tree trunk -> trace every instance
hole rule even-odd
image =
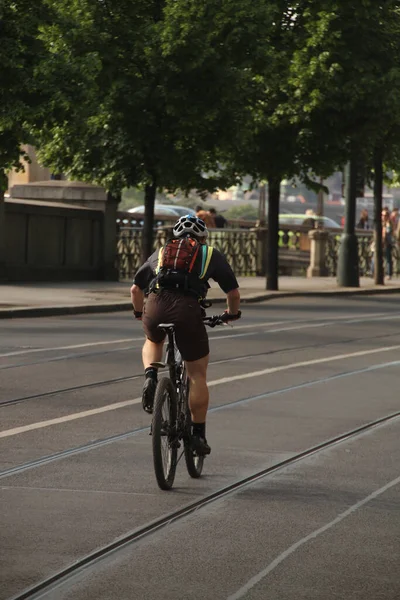
[[[259,186],[259,190],[260,198],[259,196],[258,218],[258,227],[265,227],[266,223],[265,222],[265,215],[266,193],[266,187],[264,183],[263,185]]]
[[[337,274],[338,285],[344,287],[359,287],[358,250],[358,241],[355,232],[356,199],[357,187],[357,167],[356,154],[353,150],[352,158],[346,168],[346,191],[345,222],[344,231],[341,238],[341,242],[339,250],[338,267],[338,276]]]
[[[382,238],[382,223],[381,219],[382,209],[383,181],[383,152],[379,149],[375,149],[374,156],[374,241],[375,249],[373,253],[374,269],[374,281],[376,285],[384,285],[383,257]]]
[[[8,183],[8,179],[6,175],[5,171],[0,170],[0,280],[6,279],[6,273],[5,256],[6,248],[5,239],[6,225],[5,220],[6,216],[5,214],[4,193],[7,188]]]
[[[146,261],[149,256],[153,253],[153,239],[154,235],[153,231],[154,221],[154,209],[156,193],[156,184],[154,180],[151,184],[146,184],[145,189],[145,212],[142,242],[142,262]]]
[[[114,194],[114,195],[107,191],[107,199],[104,211],[103,240],[103,271],[102,276],[105,281],[118,281],[119,274],[116,265],[116,228],[117,210],[121,197],[121,193]]]
[[[279,216],[280,190],[281,176],[272,176],[268,178],[268,226],[267,249],[267,259],[266,263],[267,267],[266,290],[278,291],[278,264],[279,260],[278,255],[279,227]]]

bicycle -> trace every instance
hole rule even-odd
[[[193,478],[199,478],[203,472],[204,456],[196,454],[191,448],[191,417],[188,400],[189,392],[189,382],[184,362],[176,345],[175,336],[175,327],[173,323],[168,323],[157,326],[166,332],[168,338],[165,363],[151,363],[158,368],[164,368],[168,365],[169,377],[164,377],[159,380],[155,393],[151,431],[154,468],[158,486],[163,490],[170,490],[174,482],[177,465],[184,453],[188,474]],[[227,324],[218,316],[203,318],[203,322],[210,327]],[[178,451],[183,441],[183,450],[178,458]]]

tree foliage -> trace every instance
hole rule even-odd
[[[319,0],[301,3],[303,8],[299,14],[298,43],[290,68],[291,100],[287,108],[293,122],[299,124],[300,130],[299,140],[302,162],[307,166],[311,165],[319,175],[329,175],[338,166],[342,166],[349,157],[352,145],[366,160],[371,159],[375,145],[389,145],[392,131],[400,123],[400,102],[398,91],[400,84],[400,3],[396,0],[381,2],[374,0],[361,0],[357,2]]]
[[[50,16],[44,12],[43,3],[39,0],[33,4],[27,0],[15,0],[11,2],[4,0],[0,0],[0,189],[5,189],[7,184],[6,172],[12,168],[21,168],[20,160],[21,156],[21,142],[28,141],[30,127],[33,121],[37,120],[44,106],[41,87],[37,74],[37,69],[43,54],[43,46],[38,36],[40,25]]]
[[[277,287],[277,241],[280,180],[297,175],[306,181],[311,175],[328,176],[337,167],[341,168],[355,148],[369,166],[378,152],[394,172],[398,172],[400,119],[400,0],[294,0],[118,0],[39,0],[33,4],[26,0],[0,1],[0,173],[19,162],[20,143],[33,139],[40,145],[40,157],[56,172],[65,172],[69,177],[99,183],[118,196],[124,188],[142,186],[146,199],[149,249],[152,213],[156,189],[209,191],[234,185],[245,175],[269,182],[269,286]]]
[[[221,66],[211,61],[208,66],[190,65],[188,58],[172,56],[166,49],[168,9],[165,2],[141,0],[134,2],[123,0],[113,4],[88,0],[72,2],[54,2],[58,15],[58,23],[47,28],[43,37],[49,48],[56,46],[57,71],[71,81],[69,71],[71,63],[80,58],[87,66],[92,59],[94,67],[88,77],[86,67],[72,79],[75,90],[86,88],[85,102],[77,102],[67,94],[65,116],[49,123],[40,135],[41,157],[55,168],[80,179],[95,181],[114,191],[142,184],[154,184],[158,187],[169,189],[184,188],[214,189],[217,184],[224,185],[225,174],[219,172],[216,149],[219,135],[224,133],[227,120],[219,120],[222,114],[215,84],[224,84]],[[203,177],[204,172],[212,172],[213,176]]]

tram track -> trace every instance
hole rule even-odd
[[[383,320],[396,319],[400,318],[400,313],[395,313],[389,316],[382,313],[374,313],[366,315],[361,319],[348,318],[348,316],[328,319],[324,320],[319,318],[317,322],[302,319],[291,321],[280,321],[268,323],[252,324],[240,326],[236,326],[230,334],[226,335],[214,335],[215,331],[209,332],[209,340],[226,339],[256,335],[260,333],[279,333],[294,330],[301,330],[309,328],[316,328],[348,323],[349,324],[364,322],[366,317],[376,320]],[[67,354],[50,358],[22,363],[15,363],[0,365],[0,370],[6,370],[15,369],[39,365],[45,365],[54,362],[99,356],[108,354],[124,352],[140,348],[144,338],[134,338],[130,341],[140,342],[140,344],[89,352]],[[79,344],[75,346],[63,346],[55,348],[43,348],[0,354],[0,359],[27,353],[48,352],[86,347],[92,344]],[[121,343],[129,340],[125,339],[106,342],[93,343],[101,345]],[[259,329],[253,332],[236,333],[238,330],[249,329]],[[285,325],[276,329],[263,329],[266,327],[272,327],[277,325]]]
[[[147,426],[92,441],[87,444],[75,447],[49,455],[0,471],[0,479],[2,479],[67,458],[76,455],[91,451],[107,445],[126,440],[141,433],[149,432],[151,427]],[[326,377],[313,380],[292,386],[289,386],[267,392],[221,404],[217,406],[210,408],[208,412],[211,413],[254,401],[271,397],[285,393],[310,387],[317,384],[326,383],[347,377],[360,375],[392,366],[398,366],[400,361],[391,361],[393,362],[384,363],[350,371],[347,371]]]
[[[327,348],[339,344],[348,344],[364,340],[382,339],[387,338],[396,337],[400,334],[396,333],[390,334],[384,334],[377,336],[366,337],[366,336],[336,341],[330,343],[310,344],[296,346],[263,352],[242,355],[231,358],[225,358],[214,361],[210,361],[209,366],[244,360],[248,360],[259,357],[291,352],[313,348]],[[0,409],[9,406],[18,404],[23,402],[81,390],[121,383],[134,380],[143,377],[143,372],[135,374],[93,382],[85,384],[52,390],[31,395],[3,401],[0,401]]]
[[[319,453],[369,432],[376,428],[397,420],[400,416],[400,411],[397,411],[326,440],[273,465],[255,472],[249,476],[242,478],[176,510],[166,514],[151,522],[143,525],[79,559],[75,562],[12,597],[10,600],[38,600],[47,596],[63,585],[67,585],[74,577],[83,573],[85,569],[106,559],[121,550],[138,542],[145,537],[150,536],[216,501],[220,500],[231,494],[236,493],[257,482],[281,470],[296,464]]]

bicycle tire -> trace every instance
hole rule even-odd
[[[186,394],[187,394],[185,402],[186,410],[186,420],[187,434],[184,439],[184,449],[185,461],[188,473],[191,477],[196,479],[200,477],[202,473],[204,462],[204,456],[199,456],[194,453],[191,446],[191,417],[190,410],[188,404],[189,386],[189,382],[187,382],[186,387]]]
[[[175,392],[172,382],[169,378],[161,378],[156,388],[153,412],[152,427],[152,440],[154,471],[158,485],[162,490],[170,490],[174,482],[177,464],[178,442],[176,435],[177,408]]]

